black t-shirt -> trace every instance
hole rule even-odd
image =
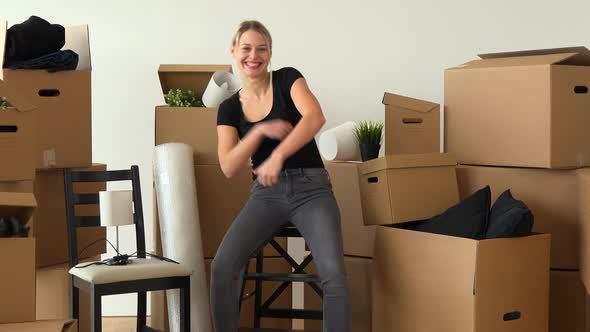
[[[239,137],[241,140],[253,126],[258,123],[275,119],[282,119],[288,121],[294,126],[298,123],[302,116],[295,106],[290,93],[293,83],[299,78],[303,76],[296,68],[286,67],[272,72],[273,96],[273,104],[270,112],[266,117],[259,121],[255,122],[250,122],[246,120],[239,98],[239,92],[233,95],[220,104],[218,112],[217,125],[228,125],[237,128]],[[316,143],[313,139],[291,156],[284,162],[283,169],[292,168],[324,168]],[[256,168],[267,159],[275,148],[279,145],[281,141],[265,138],[257,150],[252,157],[253,168]]]

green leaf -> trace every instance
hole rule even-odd
[[[358,144],[380,144],[381,142],[383,130],[384,126],[382,122],[362,121],[354,128],[354,133],[356,140]]]
[[[204,104],[199,100],[197,100],[195,93],[193,90],[170,89],[164,96],[165,101],[167,105],[175,107],[204,107]]]

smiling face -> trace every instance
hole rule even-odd
[[[232,47],[231,51],[238,67],[245,76],[251,78],[262,78],[266,75],[271,57],[272,52],[267,41],[261,33],[253,30],[248,30],[243,33]]]

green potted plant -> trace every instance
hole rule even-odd
[[[192,90],[170,89],[168,93],[164,96],[166,104],[173,107],[204,107],[204,104],[196,98],[194,91]]]
[[[10,107],[10,105],[7,101],[5,97],[0,96],[0,109],[5,109],[9,107]]]
[[[384,126],[382,122],[365,121],[361,121],[354,129],[354,133],[356,140],[360,147],[361,157],[362,161],[365,161],[377,158],[380,150],[383,131]]]

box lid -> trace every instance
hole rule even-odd
[[[68,320],[44,320],[32,322],[23,323],[7,324],[0,324],[0,332],[72,332],[77,331],[77,320],[73,319]]]
[[[30,111],[36,108],[30,102],[21,93],[14,89],[10,87],[11,86],[0,79],[0,96],[5,97],[9,103],[11,105],[19,111]]]
[[[78,64],[76,70],[90,70],[91,66],[88,25],[80,25],[78,26],[65,27],[65,43],[61,50],[72,50],[78,54]],[[5,51],[7,28],[8,30],[8,21],[0,21],[0,63],[3,68],[4,62]],[[0,70],[0,78],[2,78],[2,70]]]
[[[358,169],[361,174],[367,174],[386,169],[397,169],[406,168],[425,167],[448,166],[456,166],[457,163],[454,155],[449,153],[428,153],[424,154],[410,154],[386,155],[380,158],[367,161],[359,164]]]
[[[171,89],[179,89],[186,90],[190,89],[194,91],[197,98],[201,98],[214,72],[219,71],[223,71],[232,72],[232,66],[228,64],[222,65],[202,65],[180,64],[161,64],[158,69],[158,73],[163,93],[166,94]]]
[[[439,105],[434,103],[391,93],[385,92],[382,101],[383,105],[393,105],[410,110],[425,113],[429,112],[439,107]]]
[[[32,215],[34,210],[37,205],[35,197],[33,193],[20,193],[4,192],[0,192],[0,216],[14,216],[18,217],[23,224],[27,224]]]
[[[590,66],[590,51],[584,47],[568,47],[564,48],[545,49],[505,52],[479,54],[480,59],[471,61],[452,69],[488,68],[499,67],[525,66],[540,65],[567,65]]]

